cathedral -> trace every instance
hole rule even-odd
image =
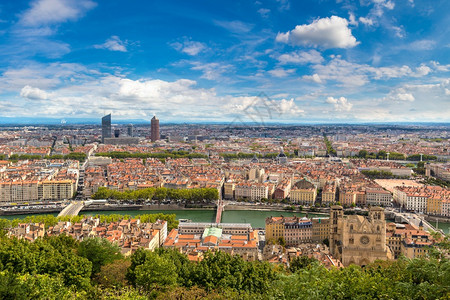
[[[368,216],[352,215],[345,215],[342,206],[332,206],[330,214],[330,251],[333,256],[338,259],[346,266],[353,264],[364,266],[378,259],[383,260],[392,259],[392,254],[390,250],[386,245],[386,222],[383,208],[377,207],[373,207],[369,208]]]

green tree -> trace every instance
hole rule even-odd
[[[95,277],[95,281],[105,287],[115,287],[113,288],[123,287],[127,286],[126,273],[131,264],[130,260],[124,259],[119,259],[121,260],[116,260],[108,264],[101,266],[100,271]]]
[[[298,256],[291,260],[288,268],[291,273],[294,273],[299,270],[302,269],[308,268],[310,265],[320,263],[314,258],[310,258],[307,256]]]
[[[366,150],[361,150],[359,151],[357,156],[361,158],[366,158],[368,155],[368,151]]]
[[[148,291],[168,286],[172,286],[176,285],[178,275],[177,270],[173,261],[165,257],[153,252],[149,252],[144,263],[136,267],[135,271],[136,281],[136,286],[144,289]]]
[[[78,249],[78,253],[81,257],[85,257],[92,263],[92,267],[93,275],[99,272],[102,266],[111,263],[116,260],[124,258],[123,257],[120,251],[120,247],[116,244],[109,242],[107,239],[95,237],[96,238],[89,238],[81,242]]]

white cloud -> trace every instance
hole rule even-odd
[[[352,25],[356,26],[358,25],[358,21],[356,19],[354,14],[350,12],[349,15],[349,24]]]
[[[436,106],[439,111],[445,108],[440,104],[443,101],[450,100],[448,91],[448,88],[450,88],[450,79],[442,79],[438,82],[426,84],[405,84],[401,86],[390,91],[388,95],[381,100],[387,101],[406,102],[411,102],[417,100],[421,100],[416,105],[423,105],[428,108],[430,106]]]
[[[359,21],[362,23],[368,26],[370,26],[374,25],[374,21],[371,19],[369,18],[361,17],[360,16]]]
[[[413,77],[422,77],[432,72],[431,68],[423,64],[415,69],[414,72],[408,65],[398,66],[375,67],[365,64],[360,64],[354,63],[344,60],[339,56],[333,57],[326,65],[318,64],[312,66],[313,71],[320,76],[321,81],[324,82],[328,80],[333,80],[338,82],[345,86],[353,87],[367,84],[371,79],[380,80],[384,80],[394,78],[400,78],[408,76]],[[309,77],[305,77],[305,79],[312,79]]]
[[[326,103],[333,104],[335,112],[336,111],[341,112],[345,111],[349,111],[352,109],[353,105],[344,97],[336,98],[332,97],[328,97],[326,100]]]
[[[431,61],[431,64],[437,71],[444,72],[450,71],[450,64],[445,65],[441,65],[440,63],[435,61]]]
[[[208,89],[198,87],[196,81],[185,79],[170,81],[143,78],[138,80],[131,80],[117,70],[108,70],[116,75],[101,72],[97,70],[91,70],[76,64],[65,64],[55,63],[48,66],[39,64],[26,68],[7,71],[0,75],[0,105],[3,115],[18,116],[42,116],[71,118],[100,117],[104,111],[112,112],[115,119],[136,118],[148,119],[155,111],[167,120],[189,119],[194,120],[232,120],[237,113],[248,117],[247,111],[243,111],[246,105],[254,103],[259,97],[245,96],[218,95],[214,88]],[[278,117],[283,119],[297,118],[303,111],[297,107],[294,101],[284,99],[278,100],[262,99],[267,101],[273,111],[283,115]],[[255,115],[259,116],[258,111],[254,111]],[[33,82],[27,85],[22,82]],[[38,100],[29,102],[27,99]]]
[[[409,45],[407,47],[408,50],[430,50],[434,49],[436,45],[436,41],[432,40],[428,40],[424,39],[426,40],[419,40],[415,41]]]
[[[268,73],[275,77],[277,77],[281,78],[286,77],[292,74],[297,70],[293,69],[289,69],[278,68],[268,71]]]
[[[111,75],[107,75],[99,78],[92,77],[81,83],[54,90],[51,98],[44,99],[27,111],[21,111],[20,115],[38,115],[43,113],[50,117],[68,117],[72,116],[83,117],[101,116],[105,110],[112,112],[114,117],[118,119],[125,118],[147,118],[156,111],[159,115],[164,115],[166,119],[195,119],[224,120],[232,118],[237,114],[250,119],[254,118],[258,119],[262,118],[260,109],[246,108],[257,101],[264,101],[270,108],[273,117],[282,118],[291,118],[296,117],[304,111],[297,107],[293,99],[271,100],[248,96],[218,95],[214,89],[206,89],[197,87],[197,82],[192,80],[184,79],[173,81],[167,81],[156,79],[145,79],[135,80]],[[27,88],[29,98],[44,98],[37,90]]]
[[[283,99],[279,101],[277,101],[273,100],[272,103],[280,108],[279,109],[279,110],[281,114],[300,114],[304,113],[304,110],[301,109],[295,104],[294,99],[286,100],[287,99]]]
[[[381,26],[385,28],[390,31],[393,31],[396,36],[402,38],[406,35],[403,28],[399,26],[396,26],[395,22],[396,22],[395,18],[390,18],[384,17],[385,11],[393,10],[395,7],[395,2],[388,0],[373,0],[368,3],[374,6],[370,9],[368,14],[364,17],[360,17],[359,21],[367,26]],[[367,3],[367,1],[361,1],[361,3]]]
[[[392,26],[391,28],[394,32],[396,36],[400,38],[404,38],[405,36],[405,32],[403,28],[399,26]]]
[[[184,42],[176,42],[171,44],[173,48],[179,51],[187,54],[193,56],[197,55],[201,52],[207,49],[206,45],[203,43],[186,39]]]
[[[432,70],[431,68],[423,64],[421,66],[416,68],[415,76],[417,77],[421,77],[429,74]]]
[[[305,64],[309,63],[316,64],[323,62],[323,58],[319,52],[313,49],[309,51],[301,51],[284,54],[280,55],[277,59],[279,60],[281,64]]]
[[[105,43],[98,45],[94,45],[94,48],[99,49],[106,49],[112,51],[127,52],[127,47],[126,49],[127,42],[121,41],[119,37],[117,36],[111,36],[110,38],[105,41]]]
[[[322,83],[322,81],[319,75],[317,74],[312,74],[314,75],[309,76],[311,75],[305,75],[302,77],[304,80],[311,81],[317,83]]]
[[[27,85],[23,87],[20,93],[20,96],[24,98],[35,100],[44,100],[48,98],[48,94],[45,91],[38,88],[34,88],[28,85]]]
[[[22,14],[20,21],[21,24],[29,26],[38,26],[54,24],[76,20],[84,15],[89,10],[95,7],[95,3],[89,0],[36,0],[31,3],[31,7]]]
[[[313,23],[306,25],[298,25],[291,31],[284,33],[278,33],[275,41],[289,43],[296,45],[301,45],[325,48],[325,49],[332,48],[352,48],[359,44],[348,27],[348,21],[335,15],[329,18],[316,19]]]
[[[411,102],[415,100],[415,99],[412,93],[407,92],[404,88],[399,88],[390,92],[384,99],[384,100],[389,101],[396,101],[398,102],[411,101]]]

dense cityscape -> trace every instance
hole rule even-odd
[[[86,258],[92,262],[92,275],[104,277],[97,282],[106,287],[128,284],[142,286],[129,280],[130,269],[143,250],[158,253],[159,257],[181,253],[187,262],[196,264],[213,259],[220,252],[248,263],[265,262],[294,273],[296,268],[310,269],[313,264],[330,270],[347,268],[352,265],[367,267],[378,263],[420,259],[447,261],[449,257],[450,203],[449,174],[450,147],[448,125],[352,125],[268,126],[216,124],[190,125],[164,124],[155,116],[146,124],[114,124],[110,113],[101,119],[101,125],[3,126],[1,133],[0,212],[5,218],[2,226],[6,237],[34,243],[68,236],[85,251]],[[209,218],[183,218],[185,212],[211,212]],[[227,223],[222,221],[224,213],[233,213],[244,222]],[[113,278],[109,268],[121,268],[122,279]],[[105,261],[101,261],[92,251],[105,251]],[[246,222],[246,214],[251,211],[261,214]],[[252,293],[245,295],[241,292],[226,297],[255,297]],[[149,291],[165,283],[156,279]],[[122,297],[130,296],[121,290]]]

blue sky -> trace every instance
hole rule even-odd
[[[450,121],[450,0],[363,0],[357,1],[335,0],[204,1],[40,0],[26,1],[16,0],[0,2],[0,117],[55,118],[99,118],[105,113],[113,113],[113,119],[149,119],[156,113],[162,121],[195,122],[250,121],[302,123],[307,122],[443,122]]]

